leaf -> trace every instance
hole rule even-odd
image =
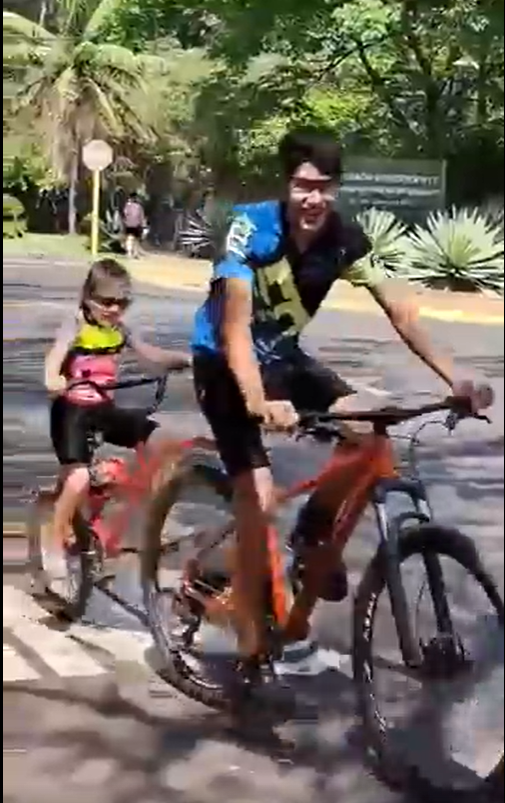
[[[107,22],[122,5],[122,0],[101,0],[89,17],[86,23],[83,33],[83,37],[90,39],[96,37]]]
[[[41,67],[45,62],[47,55],[47,49],[40,46],[35,46],[29,43],[22,43],[14,44],[4,44],[3,53],[3,59],[4,67],[24,68],[32,66]]]
[[[54,44],[55,36],[44,28],[36,23],[16,13],[3,10],[3,30],[4,38],[21,39],[27,40],[31,42],[35,45],[49,45]]]
[[[189,217],[185,227],[179,234],[179,244],[195,254],[208,254],[214,261],[222,255],[227,234],[233,218],[233,205],[225,202],[215,202],[210,205],[208,212],[198,211]]]
[[[396,218],[394,214],[386,210],[372,208],[357,215],[357,219],[372,243],[372,255],[375,261],[386,275],[404,275],[409,273],[409,241],[407,236],[407,226]]]

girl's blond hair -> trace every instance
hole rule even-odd
[[[131,291],[131,277],[127,270],[118,262],[112,258],[104,258],[94,262],[89,271],[84,282],[81,292],[81,304],[95,295],[100,284],[111,281],[116,282],[122,286],[124,292],[129,295]]]

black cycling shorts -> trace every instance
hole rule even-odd
[[[246,471],[270,465],[268,455],[262,441],[261,426],[249,417],[242,394],[235,378],[224,358],[217,356],[206,356],[196,355],[193,362],[195,389],[200,407],[212,430],[222,460],[229,476],[235,477]],[[262,371],[265,390],[269,400],[289,400],[298,411],[309,411],[325,412],[340,398],[353,394],[354,390],[331,370],[303,352],[299,350],[288,358]]]
[[[76,464],[90,464],[92,457],[91,438],[95,433],[100,435],[104,441],[120,447],[131,449],[146,441],[158,425],[142,411],[121,409],[116,407],[111,401],[87,406],[72,403],[60,396],[52,404],[50,416],[50,432],[54,450],[61,465]]]
[[[137,239],[141,239],[142,237],[143,231],[143,227],[141,226],[125,226],[125,233],[130,236],[132,236]]]

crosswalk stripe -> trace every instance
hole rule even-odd
[[[4,626],[8,627],[16,638],[36,653],[54,672],[63,677],[86,676],[96,676],[105,674],[107,670],[100,664],[92,658],[76,643],[70,639],[63,633],[52,630],[40,623],[47,616],[47,612],[25,593],[20,589],[9,586],[3,586]]]
[[[22,658],[12,646],[4,643],[3,646],[3,682],[9,682],[35,680],[39,679],[40,676],[38,672],[32,668],[24,658]]]
[[[96,628],[88,625],[74,624],[69,631],[69,635],[79,640],[81,644],[97,648],[107,652],[115,661],[134,662],[149,668],[145,658],[145,651],[154,644],[149,633],[127,631],[123,631],[108,627]]]

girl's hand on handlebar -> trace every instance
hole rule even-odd
[[[191,357],[186,354],[182,352],[167,352],[167,361],[166,365],[167,369],[174,371],[180,370],[182,371],[191,368],[192,362]]]
[[[67,380],[64,376],[60,375],[56,375],[51,377],[46,377],[45,381],[45,385],[46,389],[51,396],[58,396],[63,394],[67,388]]]

